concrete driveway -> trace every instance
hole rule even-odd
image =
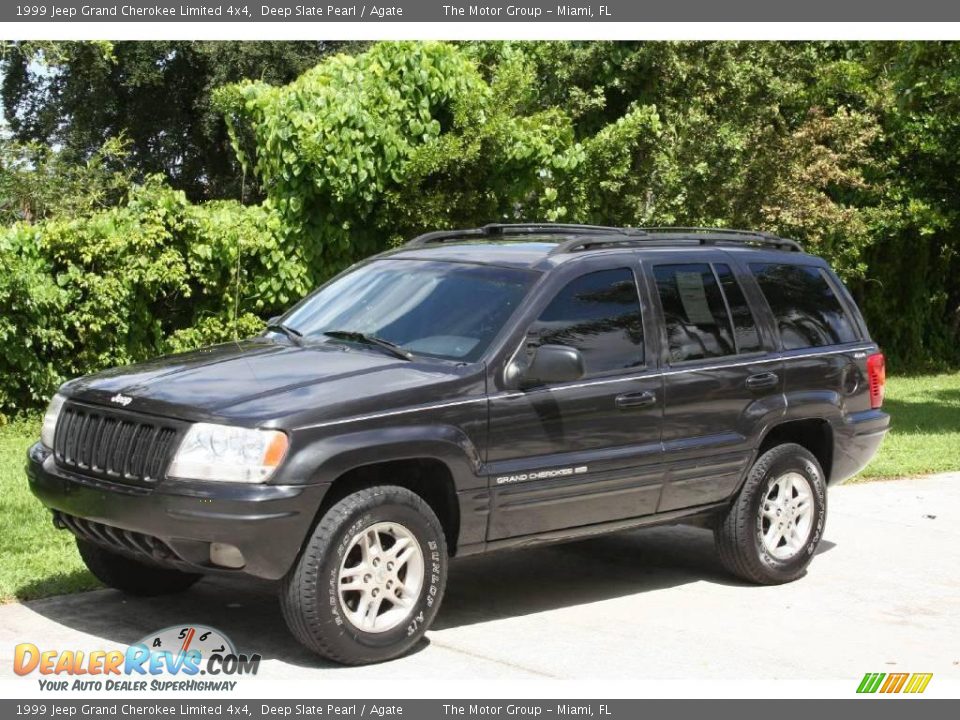
[[[453,564],[443,607],[434,628],[416,652],[390,665],[391,678],[559,678],[848,679],[868,671],[932,672],[945,680],[960,680],[960,472],[924,478],[843,486],[830,491],[826,538],[806,577],[781,587],[755,587],[730,579],[720,567],[708,531],[677,527],[636,531],[574,543],[462,560]],[[259,676],[288,680],[355,680],[382,675],[382,669],[335,667],[304,652],[288,635],[269,585],[219,579],[203,581],[188,593],[169,598],[136,600],[105,590],[0,607],[0,677],[10,678],[13,645],[29,640],[49,648],[97,649],[133,643],[151,630],[188,622],[209,624],[226,632],[242,652],[260,652],[264,659]]]

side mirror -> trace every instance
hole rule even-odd
[[[508,384],[517,387],[526,387],[551,383],[569,382],[581,378],[585,372],[584,360],[581,353],[576,348],[559,345],[543,345],[536,349],[528,365],[524,368],[513,362],[507,369],[506,378]]]

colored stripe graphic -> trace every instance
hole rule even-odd
[[[914,673],[911,678],[904,692],[909,693],[923,693],[932,678],[932,673]]]
[[[909,677],[909,673],[890,673],[880,689],[880,693],[899,693]]]
[[[857,690],[857,693],[872,693],[876,692],[885,676],[885,673],[866,673]]]
[[[855,692],[862,694],[870,694],[878,692],[886,694],[907,693],[916,694],[923,693],[932,678],[933,673],[892,673],[888,675],[884,673],[866,673]]]

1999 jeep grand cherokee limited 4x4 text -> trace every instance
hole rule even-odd
[[[183,590],[207,572],[241,573],[281,581],[281,605],[289,628],[301,643],[330,659],[354,664],[386,660],[410,649],[434,621],[444,590],[449,558],[660,523],[697,522],[713,527],[722,564],[739,577],[758,583],[784,583],[802,575],[823,535],[827,486],[857,473],[876,452],[890,421],[883,411],[884,361],[851,297],[824,261],[804,253],[795,242],[760,233],[706,229],[630,229],[553,225],[490,225],[483,228],[430,233],[352,267],[270,323],[263,336],[100,373],[66,383],[50,403],[39,442],[29,450],[27,473],[33,493],[52,511],[56,526],[72,531],[86,565],[103,583],[130,593],[152,595]]]

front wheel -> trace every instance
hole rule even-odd
[[[826,516],[826,485],[822,468],[814,455],[800,445],[788,443],[773,448],[765,453],[755,462],[739,495],[715,529],[715,538],[721,561],[730,572],[745,580],[761,584],[778,584],[793,581],[804,574],[822,537]]]
[[[353,493],[331,507],[320,520],[300,558],[284,580],[281,591],[282,613],[293,635],[310,650],[339,663],[357,665],[387,660],[403,654],[418,642],[432,622],[441,602],[447,571],[447,551],[443,529],[433,510],[421,497],[407,489],[394,486],[375,486]]]

